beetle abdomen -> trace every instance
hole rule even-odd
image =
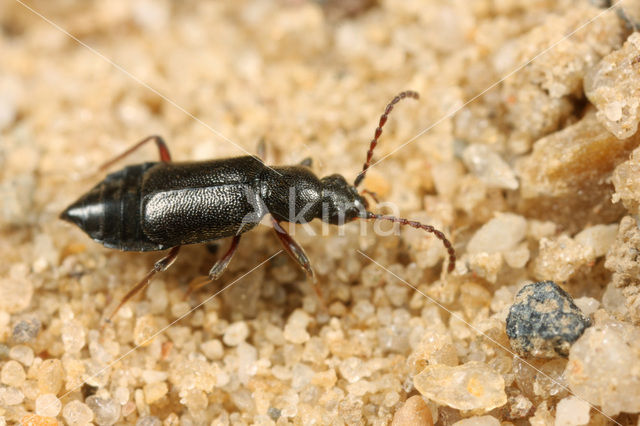
[[[113,248],[128,251],[143,251],[162,250],[172,247],[165,244],[154,242],[147,238],[142,229],[141,222],[141,185],[145,171],[158,163],[144,163],[137,165],[129,166],[117,172],[110,174],[101,182],[71,205],[61,214],[61,218],[76,224],[93,239],[109,248]]]

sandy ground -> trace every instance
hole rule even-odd
[[[631,10],[606,10],[589,1],[295,1],[177,2],[148,0],[97,2],[0,1],[0,423],[48,424],[391,424],[553,424],[637,424],[640,376],[627,370],[640,356],[634,342],[640,317],[634,259],[624,257],[634,245],[633,225],[618,226],[638,213],[637,157],[629,157],[638,144],[636,45],[626,41],[632,31]],[[108,326],[103,319],[159,257],[160,253],[125,253],[103,247],[57,217],[63,209],[104,177],[98,166],[149,134],[163,135],[176,162],[254,154],[264,142],[266,163],[288,166],[310,156],[317,176],[340,173],[351,183],[359,172],[380,114],[393,95],[408,89],[419,91],[420,101],[404,100],[392,113],[363,186],[387,202],[373,208],[434,225],[451,239],[459,257],[455,270],[447,275],[443,244],[420,230],[404,229],[397,235],[379,235],[389,227],[371,223],[326,229],[314,222],[312,236],[301,227],[289,228],[312,261],[325,300],[319,301],[310,280],[282,250],[272,230],[262,225],[244,236],[225,276],[185,299],[188,284],[207,272],[228,242],[215,254],[201,246],[185,246],[172,268],[156,277],[147,291],[124,306]],[[563,287],[594,324],[571,350],[568,358],[517,357],[505,332],[507,314],[517,292],[527,283],[551,279]],[[109,170],[158,158],[155,148],[149,145]],[[613,329],[619,345],[604,359],[597,349]],[[622,396],[608,390],[615,376]]]

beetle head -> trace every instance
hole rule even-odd
[[[342,175],[334,174],[321,179],[322,187],[322,196],[323,210],[321,219],[329,224],[340,225],[358,218],[367,218],[366,202],[361,196],[353,185],[348,184]]]

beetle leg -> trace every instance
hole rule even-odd
[[[123,298],[119,304],[108,318],[109,323],[122,306],[143,289],[148,286],[151,280],[156,273],[166,271],[173,263],[177,256],[180,246],[177,246],[170,249],[169,253],[155,263],[153,269],[145,275],[145,277],[132,288]]]
[[[305,271],[312,280],[313,284],[316,284],[316,278],[310,262],[302,247],[293,239],[273,216],[271,216],[273,227],[285,250]],[[322,305],[324,304],[323,300],[324,300],[320,285],[313,285],[314,289]]]
[[[236,251],[240,240],[241,235],[237,235],[233,237],[231,244],[229,248],[222,258],[217,261],[209,271],[209,278],[211,281],[216,280],[220,277],[229,264],[231,259]]]
[[[230,246],[226,253],[216,262],[210,270],[208,276],[194,280],[189,284],[189,288],[184,297],[186,299],[194,292],[211,282],[218,279],[226,269],[230,262],[238,246],[241,235],[235,235],[233,238]]]
[[[99,170],[102,171],[110,167],[115,163],[121,160],[135,151],[141,147],[145,144],[150,141],[154,141],[158,148],[160,159],[160,161],[165,162],[171,162],[171,156],[168,148],[162,137],[157,135],[153,135],[145,138],[138,142],[133,146],[126,150],[126,151],[103,164],[99,168]]]
[[[309,277],[311,277],[314,283],[316,282],[315,275],[308,258],[302,247],[300,247],[296,241],[292,238],[280,224],[279,221],[272,217],[272,221],[273,227],[285,250],[305,271]]]

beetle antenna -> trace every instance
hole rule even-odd
[[[447,250],[449,257],[448,273],[451,273],[455,267],[456,257],[455,251],[451,243],[442,232],[430,225],[426,225],[419,222],[397,217],[377,214],[370,212],[366,212],[366,219],[386,220],[404,225],[407,225],[417,229],[422,229],[435,235],[439,239],[440,239]]]
[[[382,129],[395,105],[401,100],[407,97],[415,99],[419,99],[419,94],[414,91],[403,91],[396,96],[386,107],[384,112],[380,117],[378,126],[375,131],[375,134],[372,140],[371,140],[365,163],[364,163],[362,171],[359,173],[354,182],[354,186],[357,187],[363,180],[370,165],[374,150],[382,133]]]

